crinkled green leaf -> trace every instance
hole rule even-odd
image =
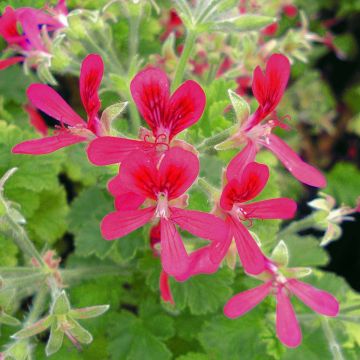
[[[109,350],[111,355],[111,359],[130,359],[157,360],[167,360],[172,358],[171,353],[165,344],[158,337],[154,335],[154,328],[148,329],[141,319],[128,312],[123,312],[114,316],[109,327],[109,334],[111,334],[112,338],[109,343]],[[161,327],[161,322],[155,325]]]
[[[288,248],[289,254],[289,263],[290,267],[303,266],[318,266],[327,264],[329,258],[325,250],[319,246],[319,241],[315,238],[311,236],[302,236],[292,235],[282,239],[285,243]]]
[[[199,335],[200,342],[208,355],[215,360],[257,360],[264,359],[265,349],[265,343],[261,336],[262,330],[265,325],[263,315],[253,312],[234,320],[229,319],[222,315],[217,316],[206,322]]]
[[[231,286],[234,278],[233,272],[227,268],[223,268],[216,273],[211,275],[199,275],[191,278],[185,282],[181,283],[171,282],[171,287],[177,309],[182,310],[188,306],[192,314],[200,315],[216,311],[231,296],[232,292]]]

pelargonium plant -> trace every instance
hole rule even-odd
[[[324,33],[309,32],[307,6],[290,1],[230,1],[226,0],[192,1],[70,1],[60,0],[54,4],[9,1],[0,18],[0,35],[4,40],[0,69],[11,90],[0,95],[2,174],[0,182],[0,289],[1,359],[184,359],[357,359],[360,351],[359,324],[360,298],[343,279],[323,269],[329,258],[324,246],[342,237],[342,223],[360,210],[353,191],[348,204],[335,208],[337,188],[325,162],[305,155],[303,138],[315,135],[297,120],[297,110],[286,93],[292,91],[302,100],[308,90],[296,85],[303,65],[315,57],[317,48],[345,56],[333,41],[329,25]],[[313,113],[318,128],[330,128],[321,124],[321,114]]]

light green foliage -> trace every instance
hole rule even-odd
[[[109,344],[109,350],[111,359],[117,359],[121,358],[126,359],[164,360],[172,358],[170,351],[163,341],[173,336],[175,331],[172,318],[162,312],[158,306],[154,302],[147,300],[140,306],[139,313],[139,317],[129,312],[124,311],[114,316],[110,322],[108,331],[112,338]]]
[[[189,307],[191,313],[197,315],[201,315],[214,312],[222,306],[225,300],[229,298],[232,292],[231,287],[233,281],[234,275],[231,270],[225,268],[220,270],[216,274],[210,275],[199,275],[190,279],[183,283],[178,283],[172,282],[172,290],[177,309],[181,310]]]
[[[334,196],[339,204],[343,203],[349,206],[355,206],[357,198],[360,194],[359,189],[359,181],[360,171],[352,164],[343,162],[339,162],[330,171],[327,179],[328,183],[327,187],[324,191]]]
[[[108,212],[112,211],[113,207],[111,198],[106,191],[94,187],[83,191],[73,203],[69,216],[69,230],[75,234],[75,254],[83,256],[88,256],[93,254],[102,259],[107,256],[113,248],[114,250],[115,242],[105,241],[101,236],[99,224],[101,220]],[[93,207],[95,203],[97,207]]]
[[[206,95],[206,107],[202,118],[188,130],[187,134],[192,142],[198,143],[206,137],[212,136],[229,127],[235,123],[235,115],[233,115],[233,120],[228,120],[225,111],[230,104],[230,100],[227,93],[228,89],[235,89],[236,85],[234,81],[228,81],[223,78],[218,78],[211,82],[209,86],[204,87]]]

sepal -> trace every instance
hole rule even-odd
[[[274,262],[280,266],[287,267],[289,260],[289,254],[288,249],[284,241],[282,239],[276,246],[273,251],[271,255],[271,258]]]
[[[236,117],[240,125],[244,123],[244,122],[249,116],[250,112],[250,108],[248,104],[245,100],[245,99],[240,96],[230,89],[229,88],[228,92],[230,99],[236,115]]]

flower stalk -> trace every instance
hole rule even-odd
[[[179,61],[176,70],[174,78],[171,88],[173,92],[181,83],[184,77],[185,70],[190,56],[191,54],[196,41],[197,35],[197,34],[196,30],[192,29],[188,29],[188,30],[183,50]]]

